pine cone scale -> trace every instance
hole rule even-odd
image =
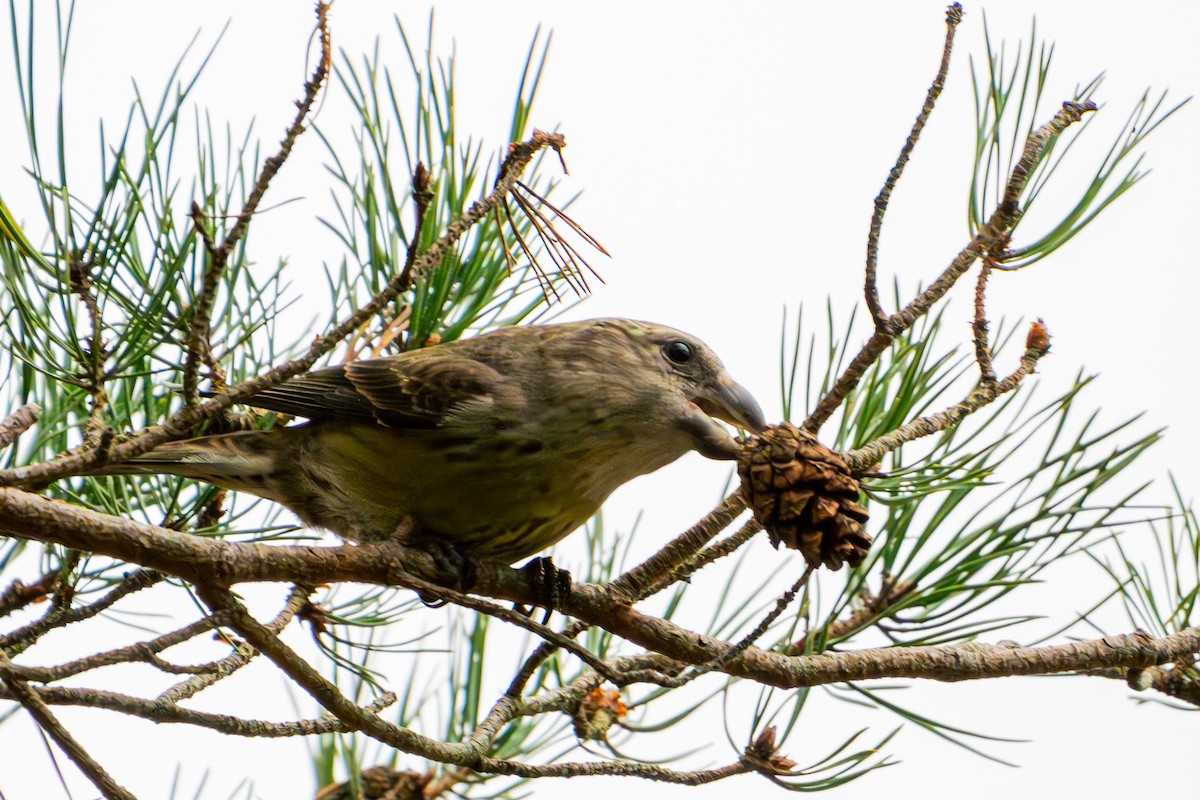
[[[799,550],[809,564],[837,570],[845,563],[856,567],[865,558],[873,541],[862,525],[868,520],[868,512],[860,503],[859,485],[842,457],[790,423],[782,423],[748,439],[738,465],[743,494],[756,517],[766,529],[773,545]]]

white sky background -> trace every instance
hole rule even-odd
[[[531,123],[567,134],[568,190],[587,190],[572,212],[615,256],[601,267],[607,284],[570,315],[642,317],[681,327],[705,339],[761,401],[769,418],[779,418],[778,347],[782,308],[820,310],[829,296],[841,319],[861,298],[862,262],[871,204],[917,113],[941,54],[944,2],[838,4],[446,3],[437,5],[438,43],[457,42],[459,127],[497,149],[504,141],[520,66],[537,23],[555,36]],[[994,277],[990,299],[992,319],[1043,316],[1055,340],[1039,371],[1052,385],[1065,386],[1081,367],[1103,376],[1089,396],[1113,420],[1146,410],[1145,430],[1169,424],[1168,437],[1144,459],[1138,476],[1159,479],[1174,469],[1186,494],[1200,493],[1192,350],[1194,305],[1200,286],[1194,247],[1200,179],[1198,108],[1187,107],[1148,141],[1150,176],[1063,250],[1027,271]],[[955,725],[1034,742],[989,749],[1023,766],[1016,770],[981,760],[910,726],[888,748],[905,762],[840,790],[840,797],[943,795],[964,790],[977,798],[1089,793],[1102,797],[1195,790],[1190,765],[1200,742],[1195,715],[1135,704],[1124,685],[1098,680],[1013,679],[978,683],[922,685],[903,693],[905,703]],[[96,119],[120,123],[132,98],[130,75],[152,96],[197,28],[202,48],[233,20],[193,99],[239,135],[252,118],[268,152],[279,139],[305,76],[305,48],[313,20],[307,2],[126,3],[80,4],[69,70],[70,146],[80,167],[96,153]],[[1023,39],[1036,12],[1040,34],[1057,43],[1049,97],[1062,99],[1101,70],[1109,75],[1097,97],[1108,104],[1093,136],[1106,146],[1145,87],[1169,87],[1175,100],[1200,91],[1200,6],[1186,2],[1136,4],[1093,2],[996,2],[989,15],[994,39]],[[966,241],[964,206],[973,144],[968,54],[982,59],[982,5],[968,3],[946,91],[893,201],[882,239],[881,286],[897,275],[905,291],[934,278]],[[109,713],[63,712],[61,716],[92,753],[141,798],[165,797],[177,762],[189,787],[211,768],[207,797],[226,797],[243,776],[253,776],[260,798],[309,797],[312,779],[300,743],[234,741],[177,727],[115,720]],[[295,285],[323,286],[321,261],[341,259],[340,247],[313,219],[328,210],[322,145],[304,136],[265,201],[302,198],[256,221],[252,253],[264,262],[286,255]],[[728,470],[694,456],[622,490],[608,509],[608,524],[626,529],[643,508],[643,554],[709,509]],[[429,6],[338,0],[331,17],[335,45],[357,56],[379,38],[387,64],[406,69],[391,14],[399,9],[415,43],[422,42]],[[0,792],[8,800],[64,796],[27,721],[0,724]],[[720,797],[767,787],[748,776],[697,790],[602,778],[536,786],[539,795],[568,790],[573,797]],[[880,736],[896,721],[826,701],[806,711],[801,733],[812,749],[783,748],[803,764],[866,723]],[[0,121],[0,192],[19,219],[36,217],[22,169],[27,155],[14,112]],[[1061,618],[1090,604],[1106,586],[1081,562],[1029,596]],[[695,727],[716,765],[731,760],[717,716],[677,728],[678,750]],[[17,109],[7,31],[0,46],[0,108]],[[335,90],[320,112],[319,125],[334,132],[351,124]],[[968,343],[969,286],[954,291],[952,325]],[[212,706],[229,710],[236,694],[219,686]],[[40,20],[48,57],[53,23],[48,4]]]

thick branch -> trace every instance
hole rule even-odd
[[[331,547],[282,546],[221,542],[111,517],[16,490],[0,490],[0,526],[26,538],[57,543],[144,564],[199,584],[257,581],[300,582],[312,585],[348,581],[396,586],[405,574],[437,574],[430,557],[390,542],[370,545]],[[722,668],[730,674],[785,688],[881,678],[922,678],[948,681],[1117,667],[1150,667],[1200,650],[1200,629],[1189,628],[1173,636],[1157,639],[1122,637],[1041,648],[1006,648],[975,644],[871,650],[793,657],[750,648]],[[675,660],[698,666],[720,656],[733,644],[686,630],[671,622],[640,613],[601,586],[575,585],[561,603],[561,611]],[[485,596],[525,603],[537,602],[524,575],[504,565],[480,562],[476,590]],[[272,655],[247,636],[252,646]],[[428,755],[442,761],[467,762]]]
[[[1041,675],[1090,670],[1108,667],[1148,667],[1169,662],[1200,651],[1200,627],[1191,627],[1160,640],[1141,633],[1061,645],[1013,648],[975,643],[924,647],[872,649],[796,657],[750,648],[722,668],[726,673],[782,688],[890,678],[917,678],[949,682],[1026,675]],[[607,613],[595,622],[616,635],[680,661],[697,664],[718,656],[731,644],[683,629],[667,621],[653,618],[626,607],[606,604],[603,600],[591,598],[592,602],[567,609],[573,615],[587,618],[603,607]]]

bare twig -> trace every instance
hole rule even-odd
[[[427,213],[435,197],[432,187],[432,176],[422,162],[418,162],[414,171],[411,182],[415,221],[407,249],[405,262],[398,279],[399,295],[412,288],[414,267],[424,233]],[[390,343],[398,338],[408,326],[411,318],[411,308],[404,306],[382,326],[371,354],[377,358],[383,353]],[[367,325],[365,322],[348,345],[345,364],[356,360],[361,352],[356,346],[357,339],[366,331]]]
[[[761,637],[794,600],[800,589],[806,585],[815,568],[811,563],[794,584],[777,599],[773,607],[754,629],[735,644],[729,647],[708,662],[698,665],[679,676],[659,679],[654,681],[669,688],[678,688],[709,672],[720,670],[733,659],[741,655]]]
[[[977,282],[974,299],[974,314],[972,326],[976,359],[979,366],[982,384],[994,384],[997,378],[994,370],[989,342],[989,329],[986,313],[986,291],[988,280],[995,263],[994,257],[989,252],[981,260],[981,267]]]
[[[706,770],[682,771],[663,767],[656,764],[623,761],[601,762],[573,762],[545,765],[532,765],[497,759],[484,759],[487,772],[531,778],[600,776],[622,776],[637,777],[658,782],[691,786],[705,785],[737,775],[756,771],[757,767],[745,759],[722,767]]]
[[[407,292],[413,285],[413,270],[424,233],[427,213],[435,197],[431,175],[423,163],[419,161],[412,176],[412,195],[414,199],[414,210],[415,224],[409,239],[405,263],[398,280],[401,293]],[[411,308],[405,305],[381,328],[372,351],[373,357],[379,357],[393,341],[397,340],[408,327],[411,319]],[[347,347],[346,363],[357,360],[360,351],[354,346],[358,336],[365,332],[367,326],[365,323]],[[408,341],[402,348],[433,343]]]
[[[215,242],[203,210],[197,202],[193,201],[190,212],[194,230],[198,233],[203,243],[207,264],[200,292],[192,308],[186,357],[182,377],[182,391],[186,405],[194,405],[198,400],[199,366],[202,362],[209,366],[210,372],[219,377],[221,386],[214,386],[214,390],[224,389],[224,373],[213,353],[210,339],[211,311],[218,283],[227,263],[229,253]]]
[[[305,85],[303,98],[297,102],[297,113],[288,128],[277,152],[265,160],[234,224],[220,244],[215,244],[206,227],[200,207],[193,202],[192,211],[193,222],[204,243],[208,262],[193,305],[189,338],[182,379],[185,404],[192,407],[198,402],[197,381],[199,365],[212,352],[209,340],[212,308],[217,290],[231,254],[245,235],[253,217],[274,176],[286,161],[298,137],[305,129],[305,122],[331,69],[332,49],[328,20],[329,4],[319,1],[316,6],[317,26],[321,50],[317,65]]]
[[[149,640],[97,653],[52,667],[13,665],[23,679],[46,683],[57,681],[96,669],[117,664],[139,662],[150,663],[165,671],[182,670],[174,665],[165,665],[158,654],[164,650],[191,639],[216,627],[218,623],[213,617],[205,617],[179,629]]]
[[[62,555],[57,567],[60,578],[54,587],[50,596],[50,613],[60,613],[68,611],[75,598],[76,594],[72,573],[83,558],[84,554],[76,549],[67,549]]]
[[[21,704],[46,734],[50,736],[103,795],[111,800],[136,800],[135,796],[119,784],[98,764],[63,726],[30,686],[12,671],[12,661],[0,650],[0,678],[4,683],[11,698]]]
[[[31,583],[26,584],[19,580],[14,580],[0,595],[0,618],[1,618],[44,598],[58,587],[63,575],[62,570],[56,569],[46,573]]]
[[[45,704],[53,706],[76,706],[117,712],[159,723],[187,724],[216,731],[223,734],[247,737],[279,738],[348,732],[352,729],[336,719],[328,718],[275,722],[244,718],[190,709],[173,704],[100,689],[68,687],[30,687],[31,691]],[[395,703],[397,698],[393,693],[388,693],[362,708],[366,713],[377,713]],[[0,689],[0,699],[16,699]]]
[[[412,193],[414,201],[415,224],[406,253],[406,261],[400,276],[401,293],[412,287],[413,267],[415,263],[424,229],[427,212],[434,198],[431,175],[423,163],[418,162],[412,177]]]
[[[691,561],[680,566],[670,577],[674,580],[685,580],[700,569],[709,565],[720,559],[728,556],[735,552],[748,542],[759,532],[763,529],[762,523],[752,517],[740,528],[732,534],[704,549]]]
[[[781,615],[793,601],[796,595],[808,582],[815,568],[813,564],[809,564],[802,575],[797,580],[784,594],[778,598],[773,608],[760,622],[758,626],[731,648],[717,657],[713,664],[713,669],[719,669],[754,644]]]
[[[867,246],[864,289],[865,299],[876,328],[883,329],[888,325],[888,316],[882,309],[877,282],[877,269],[880,232],[891,194],[898,182],[924,128],[945,85],[957,25],[961,22],[964,13],[961,5],[956,2],[948,7],[946,17],[947,28],[941,61],[936,76],[929,89],[926,98],[907,139],[879,194],[875,199]]]

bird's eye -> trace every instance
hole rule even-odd
[[[665,345],[663,351],[666,357],[672,362],[678,364],[686,364],[693,358],[693,350],[691,346],[683,341],[676,340]]]

